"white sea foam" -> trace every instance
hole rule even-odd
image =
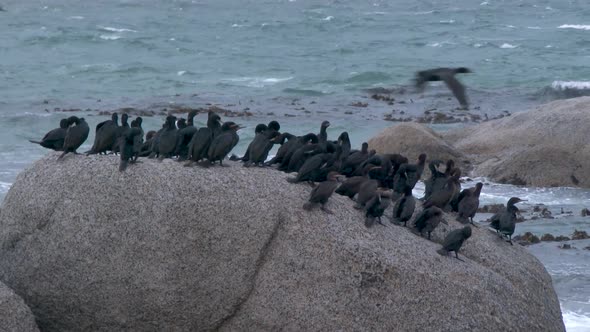
[[[99,29],[104,31],[113,32],[138,32],[135,30],[123,28],[116,28],[112,27],[98,26]]]
[[[364,15],[385,15],[389,14],[388,12],[380,11],[373,11],[371,12],[365,12]]]
[[[293,77],[276,78],[272,77],[239,77],[235,78],[222,79],[222,82],[226,82],[237,83],[250,87],[254,87],[258,88],[273,85],[293,79]]]
[[[590,89],[590,81],[554,81],[551,85],[553,89],[559,90],[572,89],[576,89],[580,90],[585,89]]]
[[[101,35],[98,37],[104,40],[116,40],[122,38],[122,36],[116,35],[103,35],[105,34]]]
[[[425,15],[434,13],[434,10],[430,10],[432,11],[426,11],[412,13],[415,15]]]
[[[441,42],[435,42],[427,44],[427,46],[432,47],[442,47],[446,45],[452,45],[456,44],[448,41],[443,41]]]
[[[590,25],[585,25],[569,24],[565,24],[558,27],[560,29],[569,29],[586,30],[590,30]]]
[[[507,49],[513,49],[518,47],[518,45],[514,45],[507,43],[503,43],[500,47],[500,48]]]
[[[69,17],[68,18],[68,19],[77,20],[82,20],[86,17],[82,16],[71,16]]]
[[[473,47],[478,48],[482,47],[484,45],[480,43],[475,43],[473,46]]]
[[[487,1],[485,1],[479,4],[482,6],[484,6],[489,4],[489,2]]]
[[[516,28],[516,26],[512,25],[506,25],[506,27],[511,28]]]
[[[326,21],[330,21],[334,19],[334,16],[328,16],[322,19],[322,20]]]
[[[563,319],[567,332],[586,332],[590,331],[590,315],[584,315],[580,314],[570,311],[562,310]]]
[[[246,26],[244,25],[236,24],[232,24],[233,29],[234,28],[238,28]]]
[[[536,26],[530,26],[526,28],[528,29],[539,30],[543,28]]]
[[[181,76],[185,74],[187,72],[185,71],[178,71],[177,74],[179,76]]]
[[[0,180],[0,190],[5,191],[6,191],[11,187],[12,183],[5,182],[1,182]]]
[[[451,19],[449,20],[443,20],[439,21],[439,23],[443,23],[450,24],[455,23],[455,20]]]

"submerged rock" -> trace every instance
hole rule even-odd
[[[479,207],[477,211],[479,213],[492,213],[494,214],[499,213],[505,210],[506,206],[505,204],[491,204],[487,205],[482,206],[484,207]]]
[[[560,308],[550,277],[541,263],[522,247],[510,245],[488,230],[476,228],[459,253],[466,262],[438,255],[439,244],[414,235],[406,228],[396,226],[365,228],[363,214],[355,210],[347,197],[333,196],[327,206],[334,214],[302,210],[311,189],[307,184],[288,184],[285,174],[269,169],[241,167],[229,161],[230,167],[188,168],[169,160],[161,162],[147,160],[121,173],[117,171],[118,159],[113,156],[68,156],[58,163],[56,153],[51,153],[20,174],[4,200],[0,215],[0,279],[21,295],[31,308],[41,329],[45,331],[89,330],[213,330],[238,331],[301,330],[494,331],[498,329],[564,331]],[[439,225],[432,238],[440,242],[449,230],[463,226],[448,216],[450,226]]]
[[[571,239],[574,240],[581,240],[590,238],[587,233],[586,231],[581,231],[575,230],[573,234],[572,235]]]
[[[17,295],[7,286],[4,283],[0,282],[0,331],[34,332],[39,330],[35,322],[35,318],[30,309],[25,303],[22,298]]]
[[[547,233],[543,235],[540,240],[543,241],[555,241],[555,237],[551,234]]]
[[[515,241],[523,245],[535,244],[540,242],[541,241],[537,236],[530,232],[526,232],[522,235],[518,235],[513,238],[514,240]]]
[[[474,174],[487,177],[500,182],[531,186],[571,186],[590,187],[590,147],[587,143],[587,125],[590,121],[590,96],[552,102],[529,111],[516,113],[509,117],[498,120],[486,122],[475,126],[452,131],[443,135],[447,141],[454,142],[454,146],[475,162]]]

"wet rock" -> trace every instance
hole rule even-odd
[[[581,210],[580,215],[583,217],[589,216],[590,214],[590,210],[587,208],[585,208]]]
[[[398,118],[392,116],[394,115],[391,114],[385,114],[383,120],[387,121],[398,122],[409,122],[413,121],[413,119],[409,117],[407,118],[398,117]]]
[[[547,233],[545,234],[541,237],[541,241],[555,241],[555,237],[551,234]]]
[[[571,249],[573,248],[570,244],[564,243],[566,244],[562,244],[558,246],[561,249]]]
[[[360,102],[354,102],[349,105],[349,106],[358,107],[363,107],[363,108],[368,106],[368,103],[364,103],[359,101]]]
[[[587,233],[586,231],[581,231],[575,230],[571,237],[572,240],[581,240],[590,238]]]
[[[541,204],[533,206],[533,213],[531,219],[532,220],[536,220],[540,218],[547,219],[554,219],[554,218],[551,212],[545,205]]]
[[[586,250],[590,250],[590,246],[587,246],[582,249]]]
[[[514,236],[514,240],[520,243],[525,245],[532,244],[536,244],[540,242],[541,241],[537,236],[530,232],[527,232],[522,235]]]
[[[416,118],[416,122],[421,123],[443,124],[447,124],[463,122],[467,119],[464,115],[458,116],[448,115],[444,113],[440,112],[428,113],[427,114],[425,110],[425,116]]]
[[[570,239],[569,237],[561,235],[555,237],[555,241],[561,242],[562,241],[569,241]]]
[[[224,117],[248,117],[254,114],[247,108],[241,111],[237,111],[226,109],[207,103],[208,107],[202,107],[196,108],[180,105],[170,105],[165,108],[160,110],[156,110],[153,108],[146,108],[124,107],[113,110],[97,110],[99,116],[108,116],[115,112],[120,113],[125,113],[132,116],[136,116],[149,117],[162,115],[190,113],[192,110],[198,114],[205,114],[211,111],[213,111]],[[80,112],[80,109],[56,109],[55,112]]]
[[[365,228],[363,214],[355,209],[348,198],[333,196],[327,206],[334,214],[301,209],[311,190],[308,185],[287,184],[285,174],[262,168],[243,169],[239,163],[227,162],[227,167],[187,168],[176,162],[147,160],[120,174],[117,156],[69,156],[57,163],[58,153],[52,152],[20,174],[5,198],[0,214],[0,279],[20,294],[36,316],[39,327],[45,331],[210,331],[295,331],[350,330],[430,331],[434,325],[442,331],[483,331],[499,326],[516,326],[524,331],[564,331],[560,307],[549,275],[539,261],[522,247],[507,245],[486,229],[476,227],[460,252],[465,263],[436,253],[445,234],[462,226],[451,217],[434,232],[432,242],[396,226]],[[520,264],[506,264],[506,256]],[[502,312],[493,317],[490,312]]]
[[[492,204],[488,205],[484,205],[483,207],[479,207],[477,211],[477,212],[484,213],[494,213],[492,214],[498,213],[504,211],[505,207],[505,205],[503,204]]]
[[[374,94],[370,96],[372,97],[371,98],[375,100],[388,102],[391,103],[395,101],[395,98],[392,97],[387,95],[379,94]]]

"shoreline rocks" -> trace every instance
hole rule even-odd
[[[288,330],[430,330],[467,330],[492,331],[501,326],[517,330],[541,330],[564,331],[559,303],[549,275],[541,263],[524,248],[510,245],[488,230],[476,227],[460,253],[465,262],[439,255],[436,251],[447,232],[463,226],[447,215],[449,226],[440,225],[433,234],[433,242],[417,236],[406,228],[395,226],[365,228],[363,214],[354,209],[350,199],[334,195],[327,204],[334,214],[301,209],[311,189],[307,184],[287,184],[287,175],[268,168],[245,168],[228,161],[229,167],[189,168],[170,160],[147,160],[121,173],[117,172],[118,159],[114,156],[69,156],[57,162],[58,153],[50,153],[19,175],[4,201],[0,214],[0,278],[28,303],[43,331],[80,330]],[[519,263],[506,265],[506,256]]]

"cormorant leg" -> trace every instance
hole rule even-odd
[[[381,218],[382,217],[377,217],[377,222],[383,226],[386,227],[386,225],[382,223]]]
[[[428,232],[428,240],[431,240],[431,232]]]
[[[513,244],[511,239],[511,235],[509,235],[509,241],[508,241],[512,246]]]
[[[326,208],[324,204],[321,205],[321,210],[329,214],[333,214],[334,213],[330,210]]]
[[[459,251],[455,251],[456,260],[457,258],[459,261],[466,262],[460,258],[459,259],[458,252]]]

